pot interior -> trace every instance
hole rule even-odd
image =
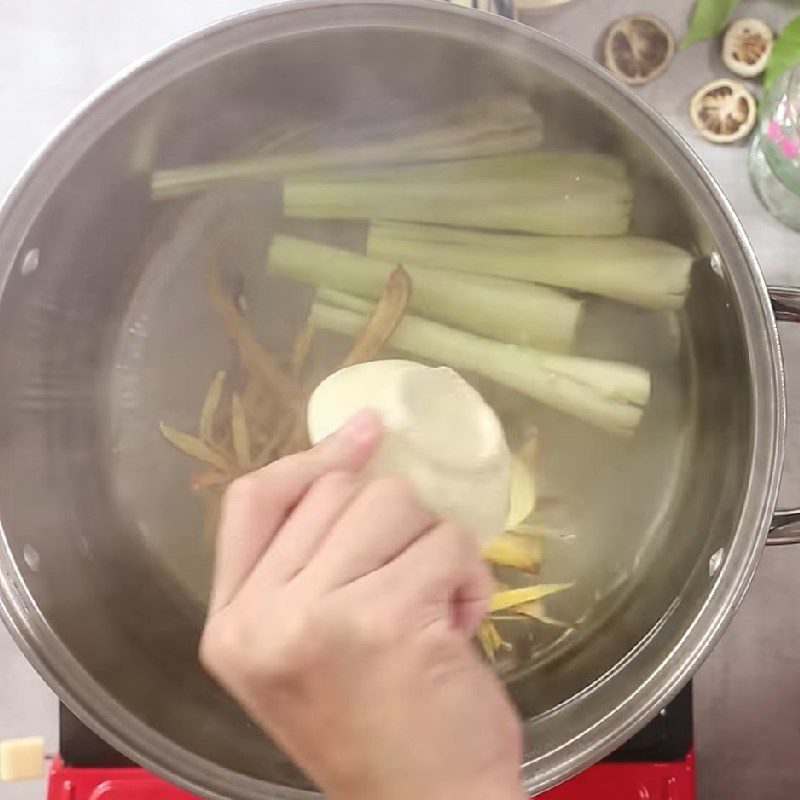
[[[751,352],[743,334],[741,292],[729,276],[749,265],[699,177],[652,141],[658,126],[612,86],[543,38],[449,9],[350,6],[340,11],[308,7],[226,26],[137,72],[79,119],[29,177],[0,231],[7,277],[0,301],[0,507],[5,545],[3,568],[10,617],[32,652],[79,711],[129,753],[199,791],[242,797],[271,796],[276,787],[311,788],[301,774],[256,730],[198,666],[196,653],[213,553],[200,504],[186,486],[197,465],[165,444],[158,423],[193,431],[210,378],[230,363],[232,348],[209,304],[206,277],[208,254],[223,245],[225,280],[244,304],[259,339],[274,353],[285,354],[308,311],[309,290],[266,274],[264,256],[272,234],[282,230],[338,245],[363,247],[363,225],[282,220],[279,193],[273,183],[227,186],[173,201],[153,201],[149,189],[149,171],[248,155],[288,126],[312,124],[306,147],[325,147],[353,133],[475,97],[513,93],[529,98],[545,119],[545,149],[609,152],[625,159],[635,186],[634,232],[685,246],[697,257],[687,306],[679,312],[653,312],[592,298],[579,332],[578,353],[638,363],[652,371],[653,397],[635,437],[621,440],[526,399],[523,420],[540,430],[541,490],[567,506],[569,540],[545,541],[541,580],[576,584],[546,606],[550,615],[574,624],[569,631],[541,626],[527,639],[527,658],[498,665],[527,724],[527,759],[534,789],[583,765],[569,753],[569,743],[601,725],[656,674],[689,629],[714,588],[708,558],[730,550],[750,476],[754,434]],[[324,374],[341,354],[342,341],[330,338],[316,367]],[[486,396],[500,405],[521,402],[476,379]],[[716,249],[726,267],[714,269],[707,255]]]

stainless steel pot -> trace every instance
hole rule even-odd
[[[0,217],[0,520],[0,610],[20,646],[65,702],[104,738],[137,761],[199,795],[240,800],[307,797],[312,788],[202,673],[195,655],[203,611],[155,556],[163,536],[152,534],[176,464],[150,446],[162,408],[182,406],[187,386],[197,383],[197,363],[217,345],[185,349],[205,327],[201,300],[175,276],[191,270],[191,231],[175,233],[176,207],[150,203],[145,176],[149,166],[190,163],[228,154],[280,114],[335,115],[357,103],[379,109],[420,103],[432,106],[480,92],[514,89],[535,95],[560,140],[618,150],[629,160],[641,195],[654,198],[637,213],[636,227],[692,247],[698,256],[690,300],[678,326],[682,332],[678,368],[657,374],[656,398],[677,391],[662,417],[672,421],[666,429],[647,422],[625,463],[639,473],[654,453],[671,469],[658,494],[637,496],[626,509],[598,510],[593,524],[624,552],[617,529],[651,528],[647,549],[619,595],[573,644],[552,654],[530,675],[513,678],[509,687],[527,720],[523,783],[533,793],[553,785],[606,754],[665,704],[714,646],[748,587],[770,527],[782,462],[785,418],[782,367],[775,318],[754,255],[728,203],[699,160],[661,118],[599,68],[546,37],[510,22],[441,4],[371,0],[364,2],[307,2],[268,9],[223,22],[152,57],[105,89],[74,116],[18,182]],[[177,573],[207,572],[207,552],[184,546]],[[775,522],[779,542],[796,537],[795,517]],[[120,463],[141,444],[142,457],[128,473]],[[779,295],[783,315],[797,299],[786,289]]]

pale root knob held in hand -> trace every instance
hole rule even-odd
[[[369,408],[379,415],[385,428],[385,436],[380,449],[367,466],[365,472],[368,476],[401,475],[409,481],[423,503],[434,513],[471,531],[483,545],[502,533],[508,514],[510,479],[510,455],[501,424],[494,412],[475,389],[456,372],[446,367],[431,367],[405,360],[380,360],[347,367],[326,378],[312,394],[308,408],[308,426],[311,443],[317,443],[332,433],[361,408]]]

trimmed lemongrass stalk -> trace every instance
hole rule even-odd
[[[353,219],[380,219],[476,227],[484,229],[573,236],[611,236],[625,233],[629,229],[632,204],[632,190],[627,182],[600,179],[591,186],[577,182],[567,189],[561,177],[551,181],[534,179],[455,181],[446,180],[436,183],[420,183],[404,181],[333,181],[321,183],[303,179],[285,181],[283,187],[284,215],[295,218]]]
[[[417,115],[402,121],[390,121],[370,128],[371,139],[349,145],[245,159],[232,160],[154,172],[151,179],[151,190],[155,198],[176,197],[231,182],[262,181],[281,176],[323,171],[470,158],[527,151],[538,147],[542,142],[543,130],[541,117],[524,98],[516,96],[478,98],[448,111]]]
[[[528,347],[502,343],[408,314],[399,324],[389,342],[389,346],[414,356],[460,370],[472,371],[608,431],[623,435],[631,435],[638,425],[650,394],[650,375],[645,369],[627,364],[549,353]],[[323,288],[312,308],[311,317],[316,327],[352,336],[363,328],[372,304],[360,298]]]
[[[495,204],[504,208],[525,207],[546,202],[563,202],[567,208],[570,203],[596,198],[620,204],[630,203],[634,195],[628,182],[599,178],[575,185],[559,177],[551,179],[529,178],[515,178],[499,179],[493,177],[470,180],[363,180],[359,178],[319,181],[304,177],[284,180],[284,205],[289,208],[296,206],[358,208],[373,204],[377,209],[367,218],[390,219],[390,214],[381,212],[383,208],[404,207],[411,202],[449,202],[464,205],[478,205]]]
[[[406,268],[412,280],[410,308],[427,317],[465,328],[489,337],[518,344],[533,344],[544,349],[563,352],[571,348],[581,307],[581,302],[552,289],[498,279],[466,275],[416,266]],[[396,263],[369,258],[360,254],[283,235],[274,235],[268,252],[267,265],[271,272],[319,286],[324,286],[374,299],[379,296]]]
[[[424,183],[451,181],[535,179],[552,183],[557,182],[567,190],[575,189],[575,183],[605,185],[609,182],[627,183],[627,174],[625,164],[616,157],[604,154],[531,151],[494,156],[409,166],[405,165],[378,169],[371,168],[325,173],[315,173],[307,178],[320,182],[343,181],[397,181]]]
[[[690,285],[692,257],[687,251],[663,241],[637,236],[599,237],[561,237],[500,234],[427,225],[375,221],[371,224],[367,244],[367,255],[377,258],[407,261],[447,270],[533,282],[600,295],[652,309],[676,309],[682,306]]]

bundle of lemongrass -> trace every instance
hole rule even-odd
[[[216,497],[237,476],[305,445],[305,399],[310,388],[302,368],[319,329],[354,338],[344,363],[376,358],[385,347],[480,375],[608,431],[630,436],[637,428],[650,395],[650,374],[638,366],[571,355],[585,295],[597,295],[652,310],[680,309],[690,286],[691,255],[669,243],[629,234],[635,194],[623,161],[605,154],[538,151],[543,139],[542,119],[524,97],[481,98],[442,112],[420,114],[371,128],[369,138],[352,138],[349,144],[316,146],[328,130],[316,123],[293,128],[261,144],[253,157],[159,171],[151,177],[154,198],[176,198],[230,183],[281,182],[284,216],[297,219],[357,220],[369,224],[365,254],[282,235],[273,236],[267,259],[270,271],[316,287],[316,295],[306,326],[299,332],[288,368],[273,360],[253,336],[235,305],[214,289],[215,306],[238,349],[243,381],[223,375],[211,383],[196,436],[162,428],[171,443],[208,466],[193,479],[193,488]],[[567,588],[565,584],[536,585],[532,579],[542,560],[542,537],[534,513],[533,467],[529,462],[514,482],[508,528],[483,554],[509,584],[500,584],[478,637],[490,658],[504,643],[494,623],[533,618],[553,625],[542,599]]]
[[[476,373],[609,431],[626,434],[634,433],[650,394],[650,380],[647,371],[633,365],[578,357],[549,351],[570,349],[580,309],[580,302],[543,287],[407,266],[415,285],[408,307],[430,318],[406,314],[388,341],[390,347],[416,357]],[[363,297],[373,297],[392,267],[390,263],[287,236],[275,236],[268,253],[269,270],[319,287],[310,318],[316,327],[351,336],[363,326],[372,304]]]
[[[388,343],[393,349],[459,369],[472,371],[607,430],[624,434],[635,432],[650,394],[650,374],[634,365],[570,356],[582,310],[582,295],[597,295],[645,308],[670,311],[681,307],[689,287],[692,256],[669,243],[629,234],[634,191],[621,159],[594,153],[540,152],[532,148],[490,154],[479,152],[412,163],[376,164],[369,160],[287,176],[283,181],[283,213],[289,218],[359,220],[369,223],[365,255],[284,235],[275,235],[269,248],[268,268],[273,272],[316,286],[320,290],[311,315],[316,326],[344,334],[357,331],[388,273],[401,262],[413,278],[415,289],[406,315]]]

